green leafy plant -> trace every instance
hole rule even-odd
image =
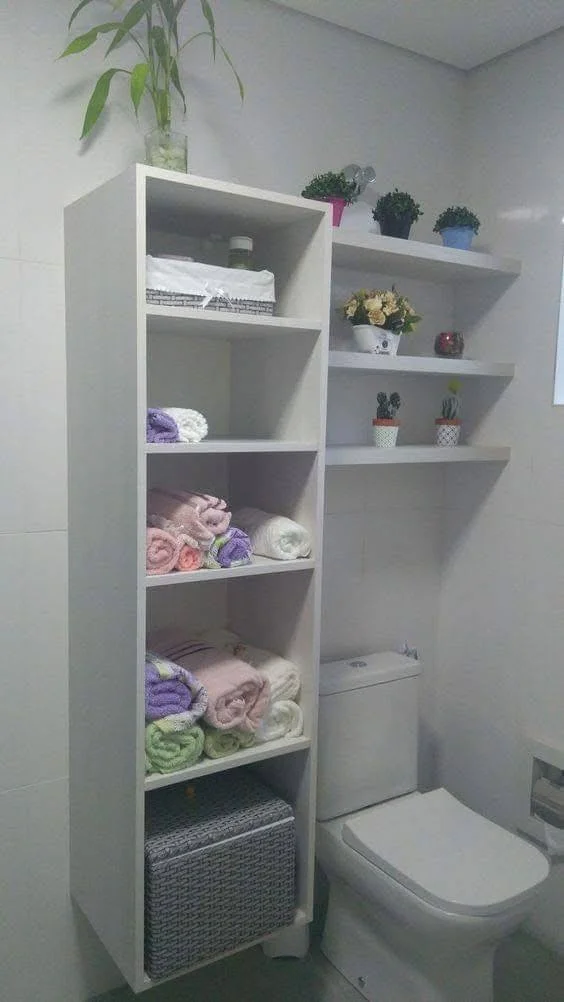
[[[186,113],[186,100],[180,77],[179,58],[184,49],[198,38],[210,37],[214,62],[218,48],[233,71],[242,100],[244,96],[243,85],[227,51],[217,37],[214,16],[209,0],[200,0],[201,9],[207,28],[180,42],[178,20],[187,0],[136,0],[127,4],[127,10],[118,14],[125,5],[124,0],[110,0],[114,15],[114,19],[96,25],[72,40],[61,54],[61,58],[80,53],[91,47],[103,35],[113,35],[105,53],[105,59],[126,39],[133,40],[142,58],[130,69],[112,67],[105,70],[98,79],[87,106],[82,130],[81,139],[89,135],[99,118],[106,104],[114,76],[121,73],[129,78],[130,96],[136,116],[143,96],[148,96],[152,104],[158,128],[166,131],[170,129],[172,114],[172,95],[175,90]],[[69,22],[69,31],[78,15],[94,0],[81,0],[72,13]]]
[[[391,331],[396,334],[411,333],[421,318],[413,309],[406,297],[401,296],[393,286],[391,290],[370,290],[362,289],[353,293],[343,305],[343,316],[354,325],[370,324]]]
[[[441,408],[441,415],[442,419],[453,422],[457,420],[460,408],[460,396],[459,398],[460,382],[457,380],[452,380],[447,386],[449,393],[443,398]]]
[[[416,202],[410,194],[406,192],[402,192],[395,188],[394,190],[379,197],[377,201],[376,206],[372,211],[373,219],[381,223],[392,217],[404,219],[409,219],[410,223],[416,222],[419,217],[423,215],[420,204]]]
[[[453,206],[442,211],[437,218],[432,232],[440,232],[445,229],[450,228],[470,228],[477,235],[481,224],[477,216],[465,206]]]
[[[301,193],[302,197],[311,199],[324,200],[331,198],[341,198],[345,200],[346,204],[350,204],[355,200],[358,194],[358,190],[356,184],[352,181],[348,181],[342,171],[338,172],[327,172],[323,174],[317,175],[308,183]]]
[[[377,420],[394,420],[399,409],[401,402],[400,395],[396,392],[392,392],[389,397],[384,391],[377,394],[377,407],[376,416]]]

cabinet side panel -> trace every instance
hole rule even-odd
[[[125,977],[134,984],[142,968],[142,881],[143,771],[141,673],[144,639],[144,593],[140,593],[141,509],[145,483],[145,471],[139,432],[145,405],[143,338],[144,193],[133,168],[68,208],[65,213],[69,471],[69,589],[71,888],[76,900]]]

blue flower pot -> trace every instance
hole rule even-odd
[[[443,243],[443,245],[448,247],[465,250],[469,250],[471,246],[474,235],[474,230],[470,227],[448,227],[440,231]]]

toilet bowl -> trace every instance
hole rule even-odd
[[[324,955],[372,1002],[492,1002],[493,958],[497,944],[526,918],[537,888],[550,872],[547,860],[538,850],[466,808],[446,791],[441,789],[425,794],[416,793],[317,825],[317,855],[330,880],[330,900],[322,944]],[[414,852],[413,830],[420,836]]]
[[[406,696],[413,693],[419,669],[390,653],[330,666],[321,686],[320,717],[320,787],[318,800],[317,857],[329,880],[329,903],[322,943],[323,953],[370,1002],[493,1002],[493,958],[498,943],[524,920],[532,906],[538,887],[549,874],[549,863],[539,850],[468,808],[442,788],[424,794],[413,790],[413,737],[417,730],[417,700]],[[373,724],[358,735],[351,726],[364,712]],[[336,747],[343,748],[342,758],[335,759]]]

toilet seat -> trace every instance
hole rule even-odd
[[[524,841],[466,807],[443,788],[425,794],[415,793],[366,809],[345,821],[342,830],[343,841],[372,864],[383,870],[422,899],[446,911],[470,915],[494,915],[528,897],[533,889],[549,875],[549,865],[542,853]]]

